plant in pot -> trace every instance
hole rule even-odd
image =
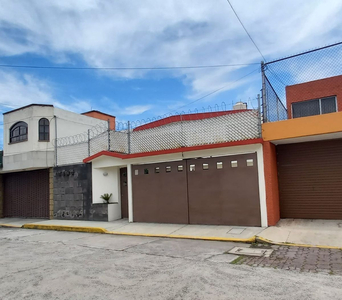
[[[111,202],[109,202],[112,195],[112,193],[108,194],[109,193],[106,193],[100,196],[103,200],[103,203],[109,204]]]

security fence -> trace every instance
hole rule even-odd
[[[260,110],[245,110],[221,111],[202,113],[197,113],[173,115],[165,118],[155,120],[148,123],[138,122],[116,123],[116,130],[102,129],[97,129],[98,135],[88,133],[81,136],[69,137],[57,140],[56,154],[56,165],[62,165],[82,162],[87,157],[103,151],[111,151],[124,154],[148,152],[181,148],[195,146],[206,145],[260,138],[261,134],[261,126]]]
[[[341,62],[342,52],[342,42],[334,44],[265,63],[261,64],[262,78],[263,122],[271,122],[283,120],[294,117],[298,117],[314,115],[337,111],[337,102],[330,99],[325,101],[325,97],[337,96],[331,85],[332,81],[322,80],[332,77],[342,75],[342,66]],[[342,85],[342,78],[336,78],[336,85]],[[309,101],[301,105],[293,104],[301,101]],[[321,92],[320,94],[313,91],[317,87]],[[311,84],[304,86],[299,85],[311,82]]]

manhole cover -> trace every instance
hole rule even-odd
[[[272,254],[273,250],[271,249],[260,249],[241,247],[235,247],[229,251],[227,252],[231,254],[242,255],[251,256],[268,257]]]

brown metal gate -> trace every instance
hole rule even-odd
[[[155,164],[133,165],[132,181],[133,185],[133,214],[135,222],[177,223],[182,224],[188,223],[188,208],[187,195],[186,172],[186,165],[185,161],[172,162]]]
[[[210,158],[192,159],[187,161],[188,167],[189,220],[189,224],[237,225],[246,226],[261,226],[257,160],[257,155],[254,153],[250,154],[222,157]]]
[[[38,170],[23,172],[4,174],[4,217],[16,217],[39,218],[49,218],[49,172],[48,168],[43,170]]]
[[[139,222],[173,223],[192,224],[232,225],[251,226],[261,226],[257,160],[256,153],[214,158],[200,158],[174,162],[138,165],[133,165],[133,199],[134,221]]]
[[[337,219],[342,219],[342,139],[335,140],[321,141],[282,145],[277,145],[278,172],[280,197],[280,208],[281,218]]]

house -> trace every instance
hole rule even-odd
[[[94,111],[88,112],[82,115],[58,108],[52,105],[38,104],[33,104],[4,113],[4,129],[3,142],[4,146],[3,157],[3,165],[0,171],[1,175],[0,185],[2,193],[0,199],[0,215],[7,217],[22,217],[47,218],[52,217],[53,211],[53,168],[56,164],[57,159],[56,144],[55,142],[58,138],[70,136],[86,132],[95,126],[108,127],[108,121],[115,124],[115,117]]]
[[[271,225],[275,224],[280,218],[309,219],[342,219],[342,141],[342,75],[333,77],[307,82],[286,87],[286,94],[288,119],[281,121],[262,124],[262,133],[265,147],[269,148],[268,163],[271,176],[267,181],[272,184],[266,188],[271,196],[267,204],[270,209],[272,220]]]
[[[268,226],[265,187],[264,157],[263,142],[260,136],[260,116],[257,110],[242,110],[191,114],[172,116],[139,126],[128,132],[112,132],[110,136],[110,150],[103,150],[84,159],[84,163],[91,163],[93,203],[102,202],[101,195],[105,193],[112,194],[113,203],[108,210],[108,220],[127,218],[133,222],[227,225],[256,226]]]

